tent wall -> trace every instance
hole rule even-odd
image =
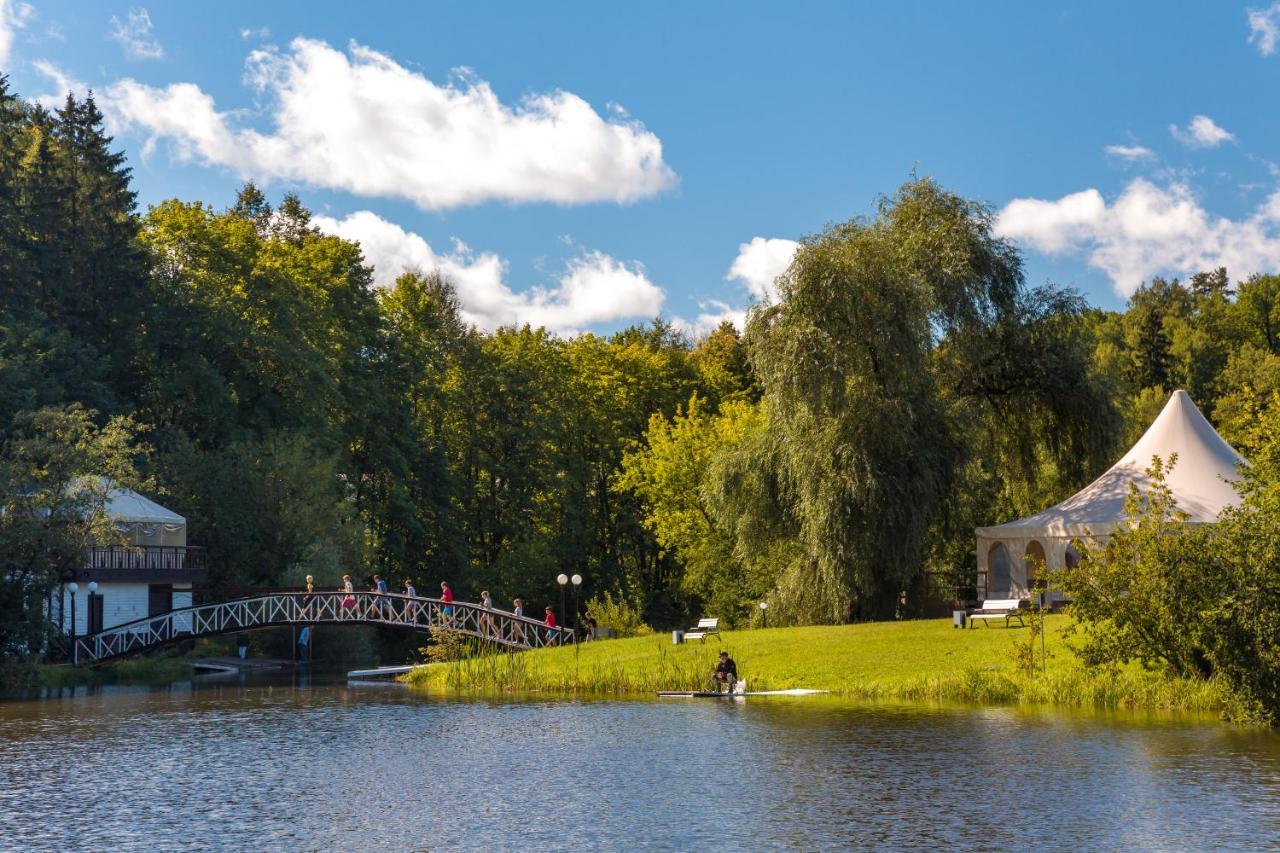
[[[978,568],[977,587],[980,597],[991,598],[1013,598],[1026,597],[1031,593],[1028,581],[1028,554],[1037,559],[1041,548],[1044,555],[1045,569],[1050,572],[1065,568],[1067,564],[1067,553],[1075,539],[1063,537],[1029,537],[1025,538],[991,537],[979,535],[977,539],[977,564]],[[1007,583],[996,578],[1001,574],[992,562],[992,551],[999,545],[1003,545],[1007,552],[1011,566]],[[1051,591],[1051,597],[1059,598],[1056,592]]]

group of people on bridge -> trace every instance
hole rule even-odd
[[[517,598],[512,599],[512,610],[498,611],[489,590],[483,590],[478,608],[479,614],[475,622],[476,631],[484,638],[522,643],[527,642],[526,627],[536,630],[539,624],[531,617],[526,617],[523,599]],[[412,621],[410,607],[414,600],[420,599],[414,581],[406,579],[403,583],[403,599],[392,599],[387,580],[374,573],[369,589],[359,591],[376,594],[374,605],[380,618],[393,614],[398,601],[404,601],[402,611],[396,615],[405,621]],[[546,605],[541,623],[547,645],[559,645],[568,630],[568,626],[560,626],[552,605]],[[456,612],[454,593],[448,581],[441,581],[438,600],[445,627],[455,626],[455,620],[462,621]],[[344,575],[338,592],[342,594],[341,607],[343,614],[350,613],[352,618],[359,618],[357,589],[350,575]],[[596,622],[593,618],[580,616],[578,622],[586,630],[583,639],[594,640]],[[495,616],[500,612],[516,619],[509,622],[511,636],[503,637]],[[316,591],[314,577],[307,574],[304,607],[309,606]],[[576,638],[577,630],[576,625],[573,630]]]

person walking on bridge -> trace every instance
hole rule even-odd
[[[479,623],[479,632],[484,639],[497,639],[492,636],[495,632],[496,625],[493,616],[493,601],[489,591],[486,590],[481,593],[482,602],[481,603],[483,610],[480,616]]]
[[[343,597],[341,603],[343,617],[347,618],[349,613],[353,613],[356,605],[356,598],[354,592],[354,586],[350,575],[344,575],[342,587]]]
[[[303,598],[302,603],[303,617],[309,620],[314,618],[311,612],[311,606],[314,596],[314,579],[312,575],[308,574],[305,579],[306,583],[306,593]]]
[[[443,605],[442,609],[445,622],[447,626],[452,627],[454,610],[453,606],[454,598],[452,590],[447,582],[443,581],[440,583],[441,589],[441,594],[440,599]]]
[[[524,616],[523,605],[523,600],[516,597],[513,601],[514,609],[513,614],[516,618],[512,623],[512,639],[521,644],[525,644],[525,639],[524,626],[522,620]]]
[[[416,588],[411,579],[404,580],[404,594],[407,599],[404,603],[404,621],[412,621],[416,623],[417,619],[416,606],[416,602],[412,600],[417,598]]]
[[[548,645],[558,645],[557,636],[558,634],[556,618],[552,607],[549,604],[545,609],[545,618],[544,623],[547,630],[547,641]]]
[[[387,597],[389,590],[387,582],[377,574],[373,575],[374,586],[378,594],[377,605],[378,603],[378,615],[380,619],[387,619],[387,612],[389,604],[389,598]]]

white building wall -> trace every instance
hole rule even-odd
[[[108,628],[148,616],[148,595],[149,585],[145,583],[129,583],[99,582],[97,593],[103,596],[103,627]],[[88,628],[88,583],[80,583],[75,596],[75,632],[77,636],[85,634]],[[65,591],[64,598],[66,618],[69,624],[71,615],[71,592]]]

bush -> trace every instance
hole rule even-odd
[[[1148,472],[1151,483],[1146,492],[1132,486],[1125,506],[1130,521],[1111,536],[1105,547],[1058,576],[1061,588],[1073,599],[1072,612],[1081,620],[1085,638],[1080,653],[1086,663],[1103,666],[1137,660],[1149,667],[1162,667],[1177,675],[1222,681],[1233,694],[1249,718],[1273,725],[1280,717],[1280,601],[1275,593],[1280,586],[1280,409],[1274,431],[1275,462],[1265,458],[1243,475],[1241,506],[1224,511],[1217,525],[1190,525],[1174,503],[1165,478],[1177,457],[1166,465],[1156,458]]]
[[[652,628],[643,622],[638,611],[620,596],[615,600],[606,593],[590,600],[587,605],[587,615],[596,620],[597,627],[601,629],[609,629],[615,637],[629,637],[652,633]]]

